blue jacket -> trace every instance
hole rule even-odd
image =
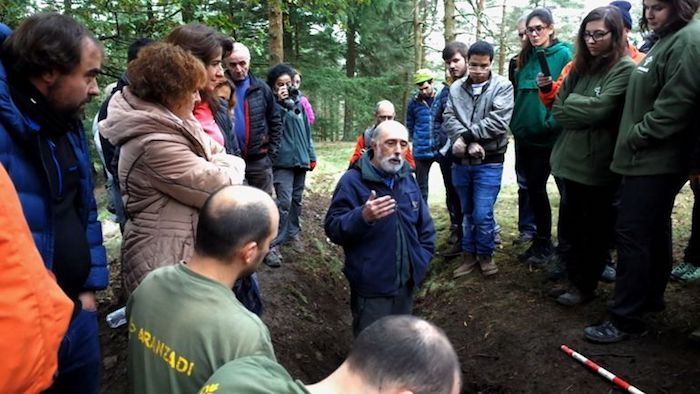
[[[50,270],[53,264],[54,240],[52,221],[52,206],[47,176],[39,160],[36,146],[40,142],[38,137],[40,130],[38,124],[21,113],[15,105],[10,94],[7,76],[4,66],[0,62],[0,163],[5,167],[17,190],[25,215],[36,245],[43,259],[45,266]],[[81,124],[80,129],[68,133],[68,138],[79,162],[81,192],[80,216],[86,231],[86,235],[90,249],[92,266],[84,287],[88,289],[96,290],[106,288],[108,283],[108,274],[106,252],[102,244],[101,224],[97,219],[96,203],[94,198],[90,158],[86,139]],[[0,24],[0,44],[9,36],[9,29]]]
[[[341,178],[336,187],[325,221],[325,231],[331,241],[342,246],[345,253],[345,263],[344,272],[352,290],[365,297],[395,295],[401,286],[406,284],[409,277],[415,286],[419,286],[425,277],[428,266],[435,249],[435,231],[432,219],[408,164],[393,178],[393,189],[389,187],[369,162],[373,151],[369,150]],[[362,207],[369,197],[372,190],[376,191],[377,198],[390,194],[397,202],[396,213],[371,224],[366,222],[362,216]]]
[[[433,141],[432,132],[433,125],[432,123],[431,108],[435,95],[433,92],[433,97],[427,102],[418,95],[412,98],[409,103],[406,114],[406,126],[412,139],[413,145],[413,156],[417,159],[432,159],[436,154]]]

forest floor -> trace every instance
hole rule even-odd
[[[604,318],[606,301],[612,296],[613,285],[601,283],[598,298],[583,307],[567,308],[559,306],[545,294],[553,284],[546,282],[546,273],[518,262],[516,257],[524,248],[511,245],[517,234],[517,194],[512,159],[510,154],[505,165],[502,188],[496,208],[497,219],[502,228],[503,242],[494,256],[501,271],[487,280],[477,272],[454,281],[450,275],[460,261],[437,258],[432,261],[429,275],[416,299],[415,314],[434,322],[448,334],[461,360],[465,393],[601,393],[614,391],[609,383],[584,368],[559,350],[560,345],[565,344],[586,355],[647,393],[700,393],[700,349],[687,341],[687,334],[700,323],[700,284],[681,285],[671,282],[666,290],[667,311],[649,317],[650,331],[645,337],[617,344],[604,346],[587,343],[582,338],[582,328]],[[285,261],[279,270],[262,266],[259,275],[267,305],[263,319],[269,327],[278,361],[296,378],[308,383],[316,382],[330,373],[342,362],[351,344],[349,289],[341,272],[343,257],[342,249],[328,242],[323,230],[323,221],[336,181],[346,167],[352,146],[348,142],[318,145],[319,167],[309,175],[302,218],[305,252],[301,254],[283,248]],[[101,318],[104,370],[102,393],[126,393],[126,328],[109,329]],[[105,240],[111,255],[112,287],[101,294],[101,317],[124,304],[118,276],[119,229],[105,220]],[[692,195],[686,187],[676,200],[673,217],[674,233],[674,256],[679,262],[689,235]],[[444,193],[437,165],[431,172],[431,195],[429,201],[438,231],[438,250],[445,247],[449,225],[444,206]],[[559,205],[553,183],[550,188],[554,215]]]

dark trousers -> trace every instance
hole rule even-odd
[[[664,304],[663,298],[672,265],[672,242],[671,215],[675,198],[687,178],[687,174],[665,174],[648,176],[624,176],[621,181],[620,202],[616,224],[616,242],[618,254],[617,274],[613,305],[610,309],[612,321],[621,331],[638,332],[644,330],[644,324],[641,319],[643,312],[662,309]]]
[[[520,145],[516,145],[516,154],[518,157],[516,161],[516,171],[520,172],[523,176],[527,185],[527,194],[534,216],[536,228],[536,234],[537,238],[551,240],[552,217],[551,219],[551,208],[546,188],[548,179],[551,171],[549,160],[551,155],[551,148],[533,147]]]
[[[268,156],[261,159],[246,161],[246,172],[245,177],[249,185],[262,190],[271,195],[273,194],[273,171],[271,161]]]
[[[71,322],[59,348],[58,357],[58,370],[54,384],[44,393],[80,393],[95,394],[99,392],[101,368],[100,346],[98,332],[98,325],[96,312],[81,310]]]
[[[274,185],[280,219],[279,220],[278,235],[272,242],[273,246],[281,245],[288,241],[291,237],[297,236],[301,231],[299,218],[301,214],[303,193],[305,186],[305,182],[306,170],[299,168],[276,168],[274,171]]]
[[[563,178],[565,194],[560,205],[559,235],[568,242],[568,247],[559,250],[566,265],[570,282],[581,291],[585,293],[593,292],[597,287],[598,281],[605,267],[606,258],[615,217],[613,202],[618,185],[602,186],[594,186],[586,185]]]
[[[690,238],[684,253],[684,261],[700,268],[700,208],[699,193],[694,191],[694,203],[692,211],[692,221]]]
[[[413,286],[404,286],[399,289],[398,293],[394,296],[363,297],[351,290],[351,310],[353,318],[353,334],[356,338],[361,331],[374,322],[385,316],[396,315],[406,315],[412,313],[413,299]]]
[[[536,233],[536,227],[534,213],[530,205],[528,194],[528,185],[522,169],[523,164],[522,161],[523,159],[519,151],[519,146],[516,140],[515,147],[515,169],[518,188],[518,229],[521,234],[530,234],[534,236]]]
[[[430,159],[415,159],[416,165],[416,180],[419,186],[423,199],[427,202],[429,191],[429,172],[432,165],[435,161],[439,164],[446,192],[446,204],[452,226],[457,227],[461,229],[462,223],[462,214],[460,206],[460,199],[453,185],[452,178],[452,160],[448,157],[438,155]]]

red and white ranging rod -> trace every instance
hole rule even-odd
[[[601,367],[581,354],[573,350],[565,345],[561,345],[560,349],[564,352],[590,369],[608,380],[620,388],[630,393],[637,394],[645,394],[645,393],[607,370]]]

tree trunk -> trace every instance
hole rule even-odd
[[[455,0],[444,0],[444,36],[445,44],[448,44],[456,39],[455,18]]]
[[[183,0],[181,6],[181,13],[182,19],[185,24],[190,23],[194,21],[195,11],[195,3],[191,0]]]
[[[413,25],[414,41],[415,71],[423,67],[423,33],[421,17],[420,7],[421,3],[420,0],[413,0]]]
[[[476,37],[474,37],[478,40],[482,38],[483,37],[482,32],[484,12],[484,0],[478,0],[477,3],[477,8],[475,11],[477,21],[476,22]]]
[[[357,53],[357,45],[355,39],[357,31],[357,25],[354,16],[350,11],[347,17],[346,46],[346,76],[349,78],[354,78],[356,73]],[[343,130],[342,140],[353,140],[355,136],[354,125],[354,113],[352,104],[346,99],[352,96],[348,92],[345,96]]]
[[[269,46],[270,56],[269,60],[271,66],[282,63],[284,58],[283,53],[283,28],[281,0],[269,0]]]
[[[507,43],[506,36],[507,28],[506,24],[507,8],[507,0],[503,0],[502,5],[502,16],[500,25],[499,40],[498,71],[499,75],[504,75],[507,52]]]
[[[72,13],[72,0],[64,0],[64,14],[67,15],[71,15]]]

